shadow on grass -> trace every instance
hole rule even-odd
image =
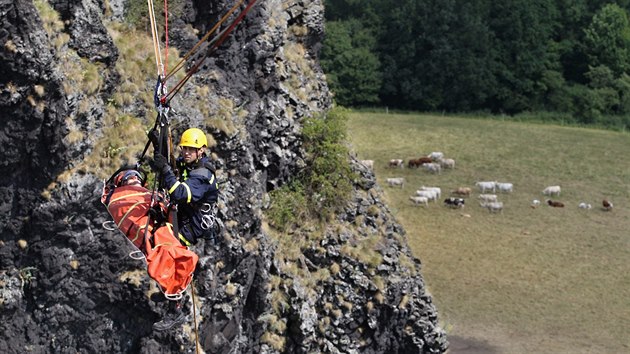
[[[486,342],[477,339],[458,336],[448,336],[449,346],[447,353],[452,354],[492,354],[499,353],[497,349]]]

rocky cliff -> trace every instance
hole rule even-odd
[[[291,231],[294,238],[302,238],[315,231],[322,234],[317,244],[305,245],[297,257],[282,255],[264,216],[269,192],[290,180],[304,163],[300,137],[302,119],[327,111],[332,101],[316,57],[323,37],[323,6],[321,1],[260,0],[217,52],[204,60],[201,68],[173,100],[169,117],[175,136],[189,126],[202,127],[214,137],[212,151],[221,185],[220,215],[227,227],[219,244],[198,244],[193,248],[200,256],[194,289],[186,298],[189,322],[169,332],[154,332],[151,325],[165,313],[166,301],[147,276],[143,263],[127,256],[133,250],[121,234],[102,228],[109,215],[99,201],[103,178],[141,152],[155,112],[150,100],[156,75],[136,63],[152,63],[151,37],[131,29],[125,23],[136,12],[136,25],[146,25],[146,13],[133,8],[135,2],[83,0],[0,0],[0,36],[3,47],[0,51],[0,166],[0,353],[164,353],[187,352],[226,353],[437,353],[446,351],[447,343],[420,272],[420,262],[411,255],[402,231],[381,199],[381,192],[372,173],[349,156],[350,163],[359,174],[351,202],[323,231],[307,227]],[[169,45],[172,59],[189,50],[233,4],[225,1],[182,0],[170,4]],[[378,264],[369,264],[347,251],[377,237]],[[296,277],[291,267],[298,267],[306,277]]]

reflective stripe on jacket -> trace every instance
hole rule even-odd
[[[171,197],[171,202],[178,204],[178,220],[179,232],[189,241],[194,244],[198,238],[203,237],[206,231],[201,226],[203,213],[201,209],[204,203],[212,205],[217,201],[219,192],[216,178],[211,168],[208,158],[204,157],[195,166],[187,166],[180,157],[177,161],[177,164],[180,175],[179,181],[175,176],[173,172],[169,170],[164,176],[167,189]]]

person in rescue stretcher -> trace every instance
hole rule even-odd
[[[152,192],[143,186],[143,177],[138,171],[130,169],[119,172],[112,178],[111,183],[106,183],[100,200],[106,207],[117,227],[145,257],[149,276],[157,282],[166,298],[173,301],[169,301],[167,313],[162,320],[154,324],[154,330],[165,330],[183,322],[185,318],[181,310],[183,293],[191,283],[198,259],[198,255],[181,244],[175,235],[172,225],[168,220],[168,207],[162,193],[158,192]]]

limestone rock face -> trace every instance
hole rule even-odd
[[[111,218],[99,200],[103,176],[115,170],[110,166],[84,166],[91,156],[106,154],[101,144],[107,133],[109,109],[116,105],[117,92],[130,82],[121,65],[125,59],[110,28],[124,17],[127,1],[66,0],[58,1],[0,0],[0,63],[0,280],[0,353],[195,353],[195,336],[205,353],[441,353],[449,347],[436,310],[422,280],[420,261],[412,256],[401,229],[382,200],[382,193],[372,173],[350,156],[353,168],[359,174],[352,200],[324,232],[320,245],[303,250],[297,266],[312,272],[330,268],[337,269],[321,280],[291,279],[285,257],[280,257],[262,219],[269,192],[290,180],[304,164],[300,136],[302,119],[327,111],[333,103],[317,59],[324,33],[322,1],[259,1],[223,45],[202,61],[199,70],[171,102],[172,128],[176,135],[190,125],[205,128],[217,142],[212,151],[221,185],[220,216],[227,226],[224,235],[214,244],[202,241],[192,248],[201,256],[192,291],[185,296],[188,323],[167,332],[154,332],[151,326],[167,312],[167,302],[147,275],[144,263],[128,257],[133,248],[119,232],[108,231],[102,224]],[[169,19],[170,46],[186,53],[234,3],[228,1],[182,0]],[[374,234],[383,237],[374,249],[382,261],[374,267],[344,251],[344,245],[358,243]],[[147,77],[146,84],[118,110],[129,116],[153,115],[140,96],[142,91],[151,91],[156,77]],[[308,228],[294,232],[296,238],[312,232]],[[271,285],[273,279],[284,279],[275,291]],[[284,296],[280,303],[273,297],[279,290]],[[209,122],[208,115],[222,115],[221,119]],[[93,78],[88,68],[98,68]],[[68,70],[75,65],[83,70]]]

